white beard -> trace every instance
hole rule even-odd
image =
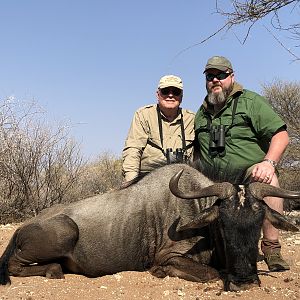
[[[222,91],[218,93],[208,93],[208,102],[213,105],[219,105],[225,103],[226,99],[225,95],[223,91]]]
[[[208,92],[208,102],[212,105],[224,105],[229,95],[233,89],[233,83],[226,89],[222,89],[220,92],[216,93]]]

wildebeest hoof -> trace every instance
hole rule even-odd
[[[167,276],[166,272],[164,270],[161,266],[156,266],[152,268],[149,271],[152,275],[157,277],[159,278],[163,278]]]
[[[227,290],[230,291],[235,292],[248,290],[252,288],[257,287],[259,286],[259,282],[256,281],[251,283],[238,284],[231,282],[230,282]]]
[[[51,266],[47,269],[46,274],[46,278],[53,279],[64,279],[65,277],[62,271],[62,269],[60,265],[58,264],[56,264]]]

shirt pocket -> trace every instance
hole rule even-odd
[[[247,116],[242,114],[238,114],[234,116],[234,121],[233,119],[232,125],[230,130],[231,132],[230,136],[234,139],[242,139],[240,138],[246,139],[252,137],[254,134],[255,136],[255,131],[250,121],[247,117]]]
[[[154,130],[150,130],[152,131],[149,133],[148,141],[150,141],[150,143],[157,145],[159,147],[161,147],[161,142],[160,135],[159,131]]]

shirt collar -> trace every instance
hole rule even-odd
[[[179,106],[178,110],[177,115],[174,120],[170,122],[167,118],[163,113],[161,110],[159,110],[161,115],[163,119],[169,123],[174,123],[181,119],[181,109]]]

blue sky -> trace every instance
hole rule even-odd
[[[259,22],[252,30],[245,44],[240,43],[246,31],[244,26],[226,32],[222,32],[205,43],[190,49],[177,56],[180,51],[200,41],[224,25],[224,18],[214,13],[215,1],[189,0],[185,1],[173,0],[130,0],[126,1],[116,0],[53,0],[49,1],[33,0],[19,1],[12,0],[0,2],[0,95],[1,99],[12,96],[19,100],[27,100],[34,99],[47,110],[49,119],[70,121],[73,125],[72,134],[81,145],[84,156],[93,158],[107,150],[120,156],[134,111],[139,107],[156,102],[155,92],[159,78],[167,74],[177,74],[184,80],[184,94],[183,107],[196,111],[202,103],[205,92],[204,78],[202,72],[207,59],[214,55],[224,55],[230,59],[235,70],[236,80],[243,84],[246,88],[260,92],[262,83],[270,82],[278,78],[285,80],[299,80],[299,62],[292,62],[292,57],[276,41],[263,26],[271,27],[269,19]],[[283,20],[299,20],[299,10],[290,15],[290,8],[283,11]],[[283,34],[274,32],[291,47],[297,43],[288,39]],[[229,5],[230,1],[223,0],[225,7]]]

